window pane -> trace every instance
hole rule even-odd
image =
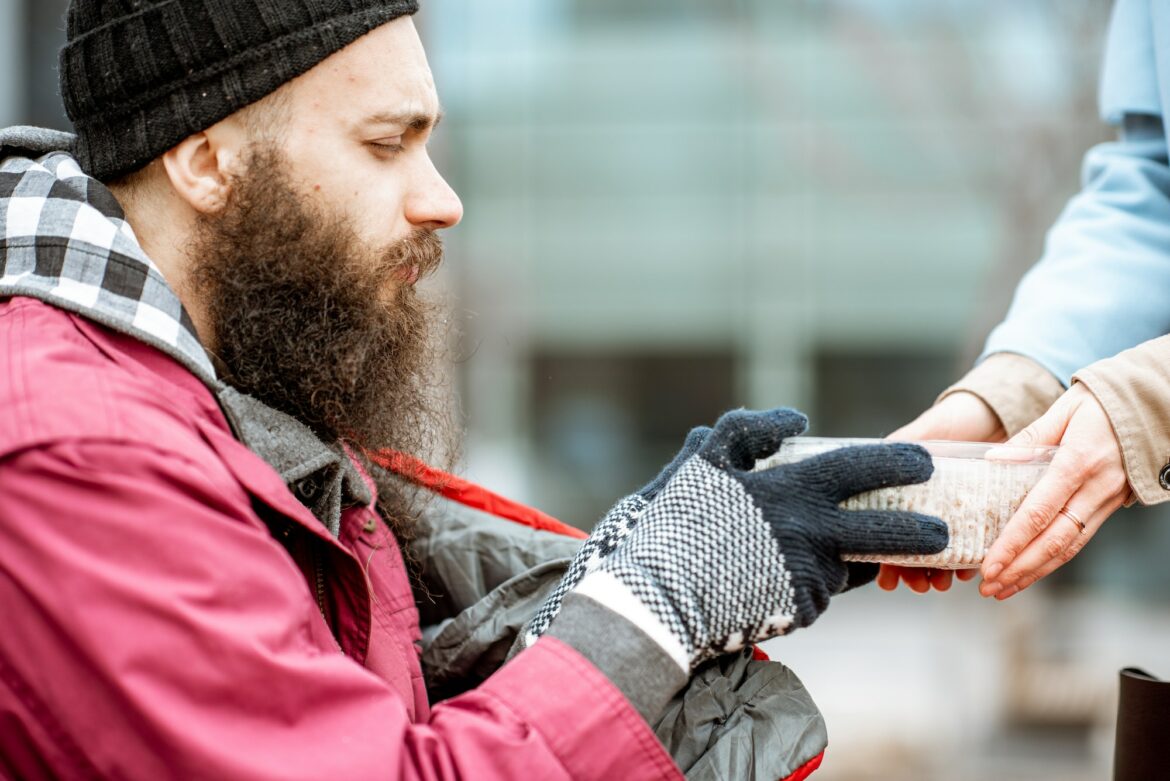
[[[542,499],[541,506],[568,521],[588,529],[616,499],[648,482],[678,451],[690,427],[712,423],[720,413],[733,405],[735,361],[729,350],[723,351],[667,352],[539,351],[532,357],[531,368],[537,484]]]

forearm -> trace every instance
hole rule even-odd
[[[549,628],[548,634],[573,648],[592,663],[626,698],[648,723],[656,719],[672,696],[686,685],[688,676],[661,646],[630,621],[589,598],[575,593],[569,593],[565,598],[560,612]]]
[[[1096,147],[1086,156],[1083,190],[1072,199],[1048,235],[1043,257],[1021,280],[1005,320],[989,336],[984,355],[1008,351],[1028,356],[1067,385],[1073,373],[1085,366],[1170,331],[1170,269],[1170,186],[1167,150],[1160,117],[1128,116],[1121,140]]]

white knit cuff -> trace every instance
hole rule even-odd
[[[690,669],[690,656],[679,640],[627,586],[608,572],[596,571],[585,576],[573,591],[594,601],[625,618],[640,629],[661,648],[687,674]]]

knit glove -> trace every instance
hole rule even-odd
[[[802,432],[808,421],[794,410],[778,409],[764,412],[735,411],[724,415],[693,455],[685,460],[651,501],[622,544],[585,576],[572,590],[625,617],[654,640],[687,672],[706,660],[811,624],[827,607],[830,597],[849,585],[849,569],[840,554],[931,554],[946,548],[949,533],[939,519],[906,512],[842,510],[839,503],[853,495],[877,488],[926,481],[934,468],[925,450],[911,444],[885,444],[845,448],[755,473],[755,460],[774,454],[785,438]]]
[[[547,629],[549,624],[559,611],[565,594],[580,582],[584,575],[596,569],[601,560],[610,555],[629,534],[652,499],[658,495],[682,464],[695,454],[712,429],[708,427],[697,427],[689,433],[681,450],[654,479],[640,489],[618,501],[596,525],[571,562],[561,581],[529,622],[522,634],[524,646],[531,646]]]

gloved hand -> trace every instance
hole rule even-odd
[[[661,491],[654,496],[625,540],[572,590],[625,617],[662,646],[684,670],[692,670],[705,660],[811,624],[826,608],[831,596],[854,584],[841,553],[929,554],[943,550],[949,540],[945,525],[937,519],[912,513],[875,511],[844,511],[838,504],[850,496],[875,488],[926,481],[934,469],[928,453],[914,444],[886,444],[847,448],[758,472],[751,471],[757,459],[773,454],[786,437],[801,433],[808,421],[794,410],[780,409],[763,412],[736,411],[725,414],[693,455],[683,461]],[[872,579],[877,568],[853,573]]]
[[[688,435],[681,450],[667,466],[647,485],[618,501],[597,524],[573,559],[561,581],[526,626],[522,634],[524,646],[530,646],[543,634],[560,609],[564,594],[574,587],[589,572],[595,569],[602,559],[610,555],[629,534],[652,499],[657,496],[682,464],[695,454],[712,429],[704,426],[693,429]]]

